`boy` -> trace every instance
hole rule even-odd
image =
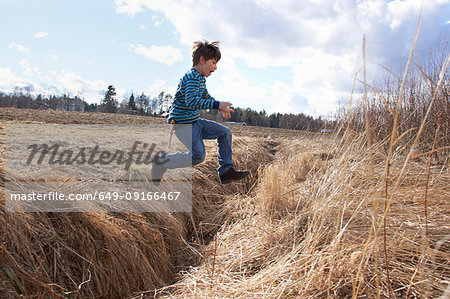
[[[249,175],[249,171],[236,171],[233,166],[232,157],[232,135],[230,130],[218,123],[200,118],[198,110],[203,109],[216,109],[220,110],[225,118],[229,118],[231,112],[234,112],[229,102],[219,102],[209,95],[205,83],[205,77],[209,77],[217,68],[217,64],[221,57],[218,41],[211,43],[205,40],[201,41],[196,41],[192,49],[192,56],[193,66],[181,79],[176,92],[173,103],[170,110],[168,119],[169,123],[175,122],[175,134],[178,138],[187,148],[190,152],[181,152],[173,154],[165,154],[163,163],[158,163],[154,162],[152,166],[152,180],[158,184],[167,169],[179,168],[197,164],[202,162],[205,158],[205,148],[203,139],[218,139],[218,160],[219,164],[218,173],[221,183],[224,184],[242,179]],[[177,124],[190,124],[189,130],[184,129],[188,126],[178,125]]]

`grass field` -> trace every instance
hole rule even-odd
[[[255,127],[230,127],[233,132],[233,151],[236,168],[251,170],[251,177],[244,182],[222,186],[216,174],[217,160],[215,141],[207,141],[207,159],[193,169],[193,213],[6,213],[1,211],[0,223],[2,271],[0,282],[0,298],[14,298],[20,295],[26,298],[136,298],[149,297],[202,298],[385,298],[447,298],[450,293],[450,176],[447,161],[433,161],[427,154],[406,162],[407,148],[396,148],[390,157],[382,140],[368,147],[364,134],[353,133],[352,138],[286,130]],[[4,137],[6,123],[123,124],[165,123],[163,119],[125,115],[27,110],[0,108],[0,136]],[[2,189],[0,200],[4,206],[5,152],[2,145],[0,162]],[[386,162],[389,158],[389,172],[386,176]]]

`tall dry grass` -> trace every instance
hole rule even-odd
[[[385,144],[379,144],[367,149],[365,136],[359,136],[351,141],[350,146],[334,144],[333,151],[313,150],[309,152],[301,151],[302,143],[292,144],[278,154],[278,160],[263,169],[254,195],[246,198],[236,198],[227,200],[228,218],[211,243],[203,249],[205,258],[202,264],[184,273],[181,282],[158,291],[159,296],[187,298],[359,298],[388,297],[390,285],[392,298],[437,298],[445,292],[450,278],[449,251],[450,247],[449,238],[450,208],[448,201],[450,194],[450,177],[446,166],[430,166],[414,159],[400,178],[405,156],[397,150],[392,154],[388,187],[393,196],[385,198],[385,160],[387,156],[377,149]],[[386,218],[386,238],[388,263],[390,276],[388,280],[385,268],[383,230],[383,205],[389,201],[389,213]],[[428,235],[425,230],[425,219],[423,207],[425,187],[427,190],[428,216]],[[401,181],[394,191],[396,180]]]
[[[193,213],[6,213],[4,208],[5,202],[5,162],[4,141],[5,130],[4,123],[0,125],[0,151],[0,247],[1,253],[0,298],[15,298],[19,296],[26,298],[124,298],[139,291],[159,288],[174,282],[180,270],[197,263],[202,257],[196,247],[207,242],[215,231],[217,221],[223,221],[218,217],[223,198],[228,194],[245,194],[252,186],[252,179],[246,184],[219,185],[216,173],[217,161],[215,155],[216,147],[214,143],[208,144],[208,155],[206,161],[193,170]],[[266,141],[259,138],[244,140],[235,138],[235,161],[238,167],[247,167],[255,173],[260,164],[269,163],[273,157]],[[33,118],[38,121],[48,113],[36,113]],[[82,119],[71,114],[71,119],[76,123]],[[60,121],[56,118],[48,118],[43,121]],[[86,123],[98,121],[86,119]],[[142,179],[149,177],[143,174]],[[67,118],[61,120],[67,122]]]
[[[202,264],[184,273],[180,282],[157,291],[160,297],[226,298],[447,298],[450,294],[450,204],[450,177],[448,169],[448,156],[450,141],[448,134],[448,77],[447,72],[450,56],[443,56],[438,69],[426,75],[425,68],[415,64],[420,76],[410,71],[414,50],[414,45],[403,76],[393,89],[389,80],[385,91],[369,86],[373,91],[362,104],[348,110],[340,128],[347,128],[344,135],[327,144],[327,152],[307,152],[298,150],[303,144],[282,144],[287,148],[278,153],[278,160],[262,169],[255,193],[251,197],[228,199],[228,219],[218,231],[213,242],[204,248],[205,258]]]
[[[424,152],[430,151],[437,131],[436,147],[437,151],[432,155],[435,162],[448,162],[447,158],[450,152],[449,146],[450,142],[450,81],[448,72],[441,73],[450,52],[447,43],[439,46],[431,52],[429,57],[422,59],[412,55],[408,71],[401,76],[383,67],[381,68],[384,73],[383,78],[377,83],[366,83],[362,80],[357,80],[370,90],[366,99],[362,98],[352,105],[351,109],[343,106],[338,116],[343,121],[350,119],[350,129],[359,133],[368,131],[375,140],[381,141],[390,136],[395,118],[397,118],[396,138],[400,136],[404,136],[397,145],[407,149],[423,122],[427,115],[427,119],[423,128],[418,145],[418,150]],[[390,145],[386,142],[386,151]]]

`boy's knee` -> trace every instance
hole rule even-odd
[[[204,161],[205,160],[205,156],[204,152],[203,154],[197,153],[199,154],[193,154],[192,157],[192,165],[195,165],[200,163]]]
[[[224,127],[223,131],[222,136],[229,137],[233,136],[232,135],[232,133],[230,129],[226,127]]]

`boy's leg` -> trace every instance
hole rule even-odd
[[[197,121],[202,123],[202,129],[201,131],[203,139],[218,139],[218,158],[219,164],[218,173],[220,177],[223,174],[228,170],[233,167],[232,156],[232,135],[231,130],[224,126],[218,123],[204,119],[200,119]]]
[[[197,164],[203,161],[205,157],[205,149],[201,133],[201,125],[196,122],[189,125],[182,125],[180,124],[175,126],[175,134],[180,141],[185,145],[189,152],[179,152],[171,154],[167,153],[159,159],[163,163],[152,163],[152,168],[151,173],[153,182],[158,185],[163,175],[167,169],[184,168]]]
[[[228,183],[242,179],[249,175],[249,171],[237,171],[233,169],[232,154],[232,137],[231,130],[215,122],[202,119],[200,119],[193,123],[191,129],[187,126],[175,130],[175,134],[180,141],[185,145],[189,152],[181,152],[173,154],[168,154],[165,156],[167,161],[163,166],[159,173],[155,173],[156,181],[160,180],[162,175],[167,168],[174,168],[185,167],[197,164],[203,161],[205,157],[205,148],[203,139],[218,139],[218,156],[219,164],[218,173],[222,184]]]
[[[180,141],[185,145],[189,152],[180,152],[166,155],[164,160],[167,161],[163,166],[170,169],[178,168],[187,167],[198,164],[204,160],[205,156],[205,148],[202,137],[201,132],[201,124],[197,122],[187,125],[180,124],[176,125],[175,130],[175,134]]]

